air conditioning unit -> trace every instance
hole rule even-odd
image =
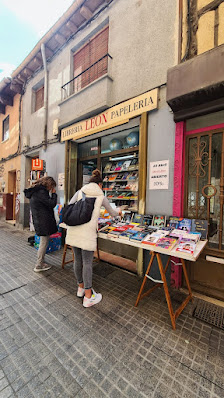
[[[23,136],[23,147],[25,148],[30,146],[30,137],[28,134],[27,136]]]

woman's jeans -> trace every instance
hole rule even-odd
[[[84,283],[84,289],[88,289],[92,288],[92,265],[93,261],[94,251],[83,250],[79,248],[75,247],[73,247],[74,257],[75,257],[74,264],[74,271],[77,281],[78,284]]]
[[[40,242],[38,251],[37,256],[37,260],[36,267],[40,267],[42,266],[44,261],[44,257],[46,253],[46,251],[48,244],[50,236],[40,236]]]

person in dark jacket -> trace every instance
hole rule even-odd
[[[26,198],[30,199],[30,204],[35,231],[38,236],[40,236],[40,242],[38,251],[37,256],[37,262],[34,271],[39,272],[48,270],[52,267],[45,263],[44,262],[44,258],[48,244],[50,235],[57,232],[57,227],[53,209],[56,205],[57,201],[57,195],[55,190],[56,184],[55,180],[51,177],[47,176],[39,179],[29,188],[24,190]]]

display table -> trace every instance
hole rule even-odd
[[[169,250],[145,244],[141,244],[140,242],[134,242],[129,240],[125,240],[118,238],[110,238],[105,234],[99,232],[98,235],[100,238],[109,240],[120,243],[144,249],[150,251],[151,257],[141,286],[135,304],[136,308],[141,299],[147,296],[154,290],[162,285],[163,285],[165,295],[167,303],[173,329],[177,328],[176,327],[176,320],[177,318],[192,298],[192,294],[187,273],[185,264],[185,260],[195,262],[207,244],[207,240],[201,241],[197,243],[195,251],[193,255],[186,253],[180,252],[176,252],[175,248],[171,250]],[[189,294],[183,302],[175,312],[174,312],[168,288],[166,277],[166,272],[170,263],[171,257],[177,257],[181,259],[182,267]],[[149,275],[150,270],[154,259],[158,260],[157,261],[161,277],[161,281],[155,280]],[[156,283],[153,287],[144,293],[143,292],[144,287],[147,279],[149,279]],[[161,254],[164,254],[168,256],[168,260],[164,269],[161,258]]]

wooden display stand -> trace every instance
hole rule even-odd
[[[170,256],[164,269],[161,258],[160,253],[151,252],[151,258],[147,269],[136,301],[135,306],[136,307],[141,299],[147,296],[154,290],[162,285],[163,285],[165,295],[167,303],[173,329],[176,329],[176,320],[191,299],[192,302],[193,300],[191,289],[187,273],[184,259],[181,259],[182,266],[189,294],[183,302],[174,313],[169,292],[166,277],[166,272],[168,268],[170,261]],[[160,272],[161,278],[162,278],[161,282],[157,282],[155,286],[154,286],[146,292],[142,294],[147,278],[153,280],[149,275],[152,264],[155,257],[156,257]]]
[[[153,247],[153,251],[151,246],[146,244],[142,244],[138,242],[134,242],[127,240],[123,241],[122,239],[116,238],[108,238],[104,233],[98,233],[98,236],[102,238],[118,242],[122,244],[126,244],[132,246],[138,247],[150,251],[151,257],[141,286],[138,295],[137,299],[135,303],[136,308],[141,299],[147,296],[154,290],[159,286],[163,285],[164,290],[169,312],[173,329],[176,329],[176,320],[188,303],[189,301],[193,299],[190,285],[187,273],[185,264],[185,260],[195,262],[207,244],[207,240],[198,242],[195,250],[194,255],[192,255],[182,252],[176,252],[175,249],[169,250],[157,247]],[[180,306],[174,313],[173,309],[172,304],[168,288],[166,276],[166,272],[171,261],[171,257],[176,257],[180,258],[189,294]],[[156,257],[161,277],[161,281],[157,281],[150,277],[149,274],[153,261]],[[150,289],[143,294],[143,291],[147,278],[152,280],[157,283]],[[168,260],[164,269],[161,258],[161,254],[164,254],[168,256]]]

